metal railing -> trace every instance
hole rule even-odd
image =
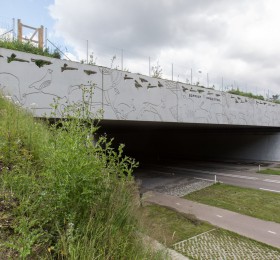
[[[84,44],[84,54],[79,54],[78,60],[86,64],[94,64],[106,67],[143,74],[144,75],[153,76],[156,72],[160,72],[160,76],[163,78],[180,82],[212,88],[222,91],[227,91],[237,89],[244,92],[251,92],[256,95],[261,95],[268,99],[277,94],[279,94],[274,91],[255,86],[253,87],[249,84],[243,81],[232,80],[232,75],[222,75],[222,73],[207,70],[207,68],[201,69],[202,66],[187,61],[185,66],[180,65],[173,61],[161,60],[159,58],[149,54],[137,53],[135,51],[117,47],[103,45],[101,46],[88,40],[83,40]],[[6,36],[12,36],[12,39],[16,39],[16,27],[15,18],[0,17],[0,27],[3,31],[0,30],[0,39]],[[55,40],[49,38],[47,28],[45,28],[44,48],[47,48],[51,51],[57,51],[65,58],[71,61],[67,51],[63,51],[59,44],[55,43]]]

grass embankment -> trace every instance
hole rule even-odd
[[[280,194],[276,194],[276,193],[258,190],[238,187],[224,184],[216,184],[199,191],[197,191],[185,196],[184,198],[205,204],[226,209],[243,214],[254,217],[269,221],[280,223]]]
[[[280,175],[280,169],[279,168],[277,169],[273,169],[267,168],[269,169],[262,170],[257,172],[259,173],[271,175]]]
[[[50,126],[34,120],[31,115],[25,112],[0,96],[0,235],[0,259],[19,258],[62,259],[147,259],[156,258],[142,244],[137,235],[138,225],[136,214],[137,198],[132,172],[135,165],[134,161],[122,155],[122,146],[116,151],[112,149],[109,141],[102,137],[94,146],[90,137],[96,129],[91,123],[89,112],[78,105],[67,110],[68,120],[60,121]]]
[[[60,59],[61,57],[60,53],[56,50],[52,52],[47,48],[43,50],[43,49],[38,48],[27,42],[20,42],[16,40],[12,41],[6,40],[0,40],[0,48],[4,48],[9,49],[30,53],[44,56],[56,58]]]

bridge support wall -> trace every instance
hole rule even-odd
[[[74,103],[82,102],[88,105],[92,112],[100,111],[104,120],[112,121],[117,125],[127,122],[126,126],[121,133],[112,131],[118,140],[126,143],[130,152],[153,157],[189,157],[258,160],[280,161],[279,141],[280,115],[280,105],[269,102],[251,99],[199,86],[189,85],[185,83],[155,78],[128,72],[51,58],[0,48],[0,91],[6,95],[10,95],[13,101],[25,108],[30,108],[35,116],[51,115],[52,109],[50,105],[55,99],[59,99],[60,105],[56,111],[56,116],[59,117],[63,108]],[[151,126],[152,121],[161,125],[170,124],[169,129]],[[139,123],[137,132],[130,131],[128,125]],[[191,130],[185,125],[194,126]],[[255,129],[262,127],[261,131]],[[238,132],[235,127],[239,127]]]

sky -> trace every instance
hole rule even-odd
[[[0,28],[5,26],[5,22],[11,18],[20,18],[23,23],[36,27],[42,25],[48,28],[48,39],[57,45],[72,61],[91,60],[99,65],[122,69],[147,75],[152,71],[152,67],[159,65],[162,69],[164,78],[194,83],[198,81],[205,86],[214,86],[219,90],[238,88],[243,91],[248,91],[266,96],[280,93],[280,49],[279,16],[280,0],[140,0],[23,0],[0,0],[1,5]]]

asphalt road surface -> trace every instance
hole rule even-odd
[[[273,192],[280,193],[280,176],[257,173],[259,166],[258,164],[249,164],[206,162],[170,162],[172,163],[156,164],[146,164],[136,171],[136,179],[141,180],[143,191],[152,190],[155,186],[166,185],[172,183],[179,183],[186,180],[206,180],[210,182],[215,182],[215,180],[227,184],[243,187],[269,191]],[[265,169],[274,166],[271,164],[267,164],[263,165],[260,165],[261,169]]]

